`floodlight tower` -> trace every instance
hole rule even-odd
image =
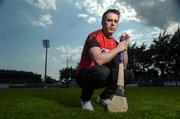
[[[47,58],[48,48],[50,47],[49,40],[46,39],[42,41],[43,45],[43,46],[46,50],[45,59],[45,67],[44,78],[44,82],[46,85],[46,79],[47,75],[46,77],[47,69]]]

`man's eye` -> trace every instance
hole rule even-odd
[[[118,20],[114,20],[116,24],[117,22],[118,24]]]
[[[110,22],[115,21],[113,22],[118,23],[118,20],[108,19],[106,21]]]
[[[107,19],[106,21],[110,22],[114,20],[111,19]]]

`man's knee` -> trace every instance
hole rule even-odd
[[[110,69],[108,67],[104,66],[100,66],[97,68],[97,72],[96,72],[98,76],[99,79],[101,80],[105,80],[109,77],[110,73]]]

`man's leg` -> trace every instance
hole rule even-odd
[[[97,66],[91,67],[88,69],[80,73],[80,78],[84,78],[86,79],[82,79],[80,80],[84,80],[84,84],[83,85],[81,94],[81,98],[83,101],[87,101],[90,100],[91,96],[92,97],[94,89],[100,88],[105,86],[107,82],[108,77],[109,79],[110,72],[109,68],[105,66],[101,65],[101,66],[99,65]]]
[[[90,98],[92,97],[94,89],[99,88],[102,86],[104,86],[110,74],[110,73],[109,69],[105,66],[94,66],[96,67],[92,67],[86,70],[81,72],[79,76],[80,80],[79,78],[77,81],[79,80],[79,83],[82,88],[81,97],[81,106],[83,109],[93,111],[94,109],[91,103]]]
[[[110,79],[109,77],[108,81],[106,85],[107,85],[107,86],[103,92],[101,93],[100,98],[103,99],[109,99],[114,92],[115,92],[117,85],[118,71],[118,69],[116,68],[115,68],[111,69]]]
[[[109,79],[107,86],[107,87],[102,93],[100,96],[100,98],[105,99],[107,99],[111,97],[113,93],[115,93],[117,86],[118,73],[118,69],[116,68],[115,68],[111,69],[110,81]],[[134,77],[134,74],[129,70],[124,70],[125,85],[126,85],[130,82],[133,81]]]

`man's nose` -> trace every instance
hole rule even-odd
[[[111,26],[115,26],[116,23],[114,22],[116,21],[112,21],[111,24]]]

